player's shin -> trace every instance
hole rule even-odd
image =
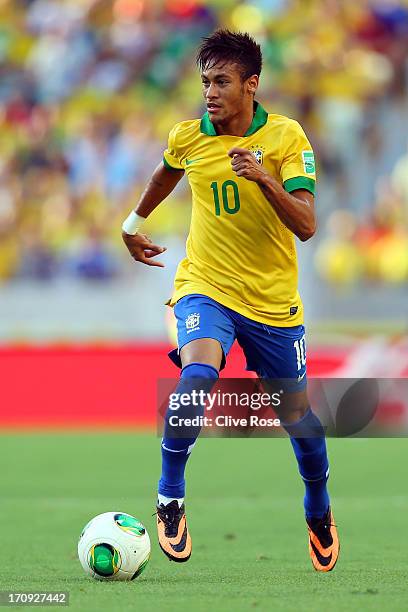
[[[184,477],[185,469],[189,456],[201,429],[200,424],[196,424],[197,418],[202,416],[204,412],[203,394],[209,393],[218,377],[218,370],[209,364],[193,363],[183,367],[179,383],[173,395],[183,399],[179,406],[167,410],[165,421],[164,434],[161,447],[162,457],[162,472],[158,487],[159,503],[166,505],[170,500],[178,499],[181,506],[185,491],[185,481]]]
[[[324,429],[319,419],[309,407],[303,418],[294,423],[282,424],[290,436],[291,443],[298,463],[300,473],[305,485],[305,492],[304,503],[305,513],[308,518],[322,518],[326,513],[330,504],[327,486],[329,468]]]

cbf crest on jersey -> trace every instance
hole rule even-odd
[[[190,332],[195,331],[199,330],[200,318],[200,314],[198,313],[192,313],[187,316],[185,323],[187,332],[188,333],[192,333]]]
[[[263,157],[265,150],[264,146],[258,145],[251,145],[251,147],[250,148],[258,163],[262,164],[263,162]]]

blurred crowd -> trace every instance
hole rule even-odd
[[[268,110],[296,118],[304,127],[316,151],[322,195],[319,201],[321,224],[315,259],[317,272],[329,282],[345,284],[364,279],[370,282],[408,282],[408,166],[407,139],[408,21],[408,1],[376,0],[63,0],[0,0],[0,281],[28,278],[44,282],[65,276],[97,281],[119,277],[126,270],[129,259],[121,242],[120,227],[162,155],[169,128],[177,121],[200,116],[204,111],[200,83],[194,63],[194,52],[201,38],[220,26],[251,32],[263,46],[264,60],[260,100]],[[172,236],[184,241],[190,217],[189,193],[184,180],[168,205],[160,206],[149,221],[148,231],[158,237]]]

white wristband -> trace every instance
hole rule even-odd
[[[126,233],[130,235],[134,235],[139,232],[139,231],[146,219],[142,217],[136,213],[132,210],[128,217],[125,220],[122,225],[122,230]]]

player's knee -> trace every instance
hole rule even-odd
[[[207,364],[219,370],[220,369],[223,356],[223,350],[219,341],[212,338],[200,338],[192,341],[183,346],[180,352],[180,355],[183,367],[194,363]]]
[[[307,412],[307,408],[290,408],[286,407],[286,409],[278,410],[277,412],[282,422],[288,424],[293,424],[297,423],[303,419]]]
[[[295,423],[301,420],[305,416],[308,411],[310,406],[306,390],[296,393],[285,393],[282,397],[280,406],[276,410],[279,417],[283,422],[290,423]]]

